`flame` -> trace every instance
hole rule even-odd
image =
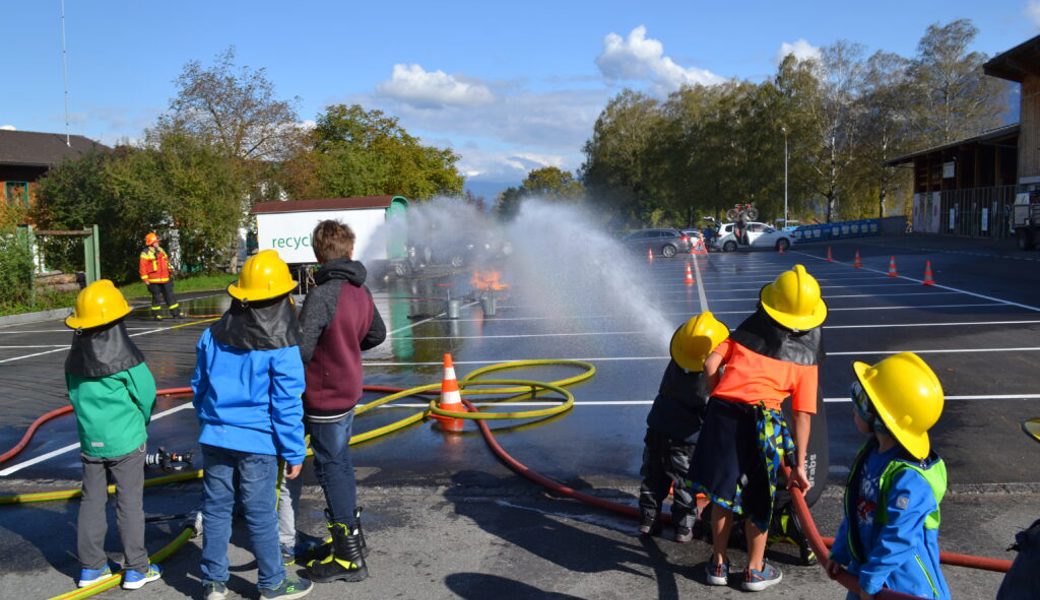
[[[509,288],[508,284],[504,284],[500,282],[501,274],[497,271],[474,271],[470,282],[475,289],[491,291],[499,291]]]

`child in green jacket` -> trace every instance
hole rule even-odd
[[[84,288],[78,295],[73,313],[64,323],[75,332],[65,366],[67,388],[77,421],[83,468],[82,498],[77,525],[77,551],[82,568],[78,582],[79,587],[86,587],[112,574],[103,545],[107,530],[106,507],[108,478],[112,478],[117,490],[117,521],[124,553],[124,589],[137,589],[161,577],[161,568],[149,562],[144,540],[143,487],[146,439],[146,429],[155,403],[156,385],[142,354],[129,337],[123,319],[131,310],[125,299],[109,280],[100,280]]]

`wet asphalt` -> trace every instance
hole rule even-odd
[[[365,354],[366,383],[402,387],[439,382],[443,353],[451,351],[460,377],[478,367],[509,360],[552,358],[589,360],[598,371],[590,381],[571,388],[577,401],[570,413],[537,423],[495,422],[498,439],[519,461],[572,486],[633,500],[638,478],[646,414],[668,359],[667,334],[694,313],[707,309],[733,328],[755,309],[759,288],[795,263],[802,263],[819,280],[830,311],[824,335],[828,358],[821,376],[830,460],[821,512],[834,522],[836,495],[862,437],[853,429],[847,394],[853,360],[875,361],[901,350],[916,350],[938,374],[948,398],[942,419],[932,433],[933,445],[948,463],[955,512],[970,520],[979,494],[1004,494],[999,515],[1016,515],[999,527],[1005,535],[1040,513],[1040,446],[1019,432],[1020,421],[1040,415],[1040,263],[1035,252],[919,236],[853,239],[830,245],[834,262],[825,261],[827,244],[805,244],[785,253],[743,252],[696,257],[694,286],[683,283],[689,257],[638,259],[629,289],[612,283],[586,288],[569,303],[517,284],[499,293],[494,317],[484,314],[466,273],[396,282],[372,282],[374,297],[392,335],[383,345]],[[533,542],[517,523],[536,515],[549,536],[562,534],[543,515],[559,511],[559,502],[546,500],[495,460],[471,423],[460,436],[425,423],[354,448],[361,497],[384,508],[383,516],[373,516],[374,530],[400,534],[399,523],[416,523],[415,515],[395,521],[392,511],[431,501],[430,519],[449,531],[460,519],[492,536],[491,547],[517,546],[516,552],[532,552]],[[13,445],[37,415],[66,404],[62,366],[70,334],[57,320],[0,328],[1,451]],[[442,560],[426,561],[433,588],[428,597],[490,597],[479,590],[513,590],[499,597],[622,597],[600,588],[562,585],[568,570],[576,577],[633,559],[651,570],[643,576],[662,582],[653,549],[623,536],[605,557],[553,561],[544,578],[496,580],[502,573],[476,564],[466,577],[446,576]],[[75,449],[58,452],[76,443],[74,420],[64,417],[44,426],[21,455],[0,466],[0,491],[76,486],[80,467]],[[26,523],[74,522],[75,503],[58,503],[44,507],[0,507],[0,558],[19,555],[11,575],[66,570],[76,563],[68,550],[41,542]],[[205,320],[153,323],[134,315],[127,322],[161,388],[187,386],[194,363],[194,346]],[[196,450],[197,424],[185,398],[161,398],[149,433],[149,446],[181,451]],[[580,521],[561,546],[577,551],[628,530],[597,513],[567,504],[563,521]],[[198,489],[195,483],[146,496],[146,512],[177,515],[194,509]],[[412,413],[425,401],[417,398],[358,417],[354,432],[369,430]],[[576,373],[573,368],[543,367],[511,371],[507,376],[550,381]],[[307,468],[306,522],[320,522],[319,493]],[[218,314],[227,303],[221,296],[187,302],[192,315]],[[674,598],[697,579],[679,567],[680,582],[654,595]],[[459,320],[443,314],[448,295],[463,300]],[[972,582],[975,590],[995,590],[993,575]],[[926,259],[930,260],[936,286],[922,286]],[[991,555],[1008,537],[998,535],[986,543]],[[622,568],[617,585],[649,590],[628,581]],[[654,313],[664,325],[651,327],[642,313]],[[398,597],[426,597],[405,585]],[[666,546],[660,559],[671,564],[674,548]],[[510,264],[501,267],[503,281],[510,284]],[[893,256],[899,277],[886,276]],[[20,538],[35,548],[22,557]],[[500,550],[505,561],[516,559],[512,551]],[[1008,491],[1022,495],[1017,503],[1006,498]],[[858,249],[864,267],[851,264]],[[961,597],[991,597],[982,591]],[[541,558],[555,550],[538,548]],[[32,463],[51,451],[57,455]]]

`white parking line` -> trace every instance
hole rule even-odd
[[[973,395],[945,396],[944,400],[948,401],[1025,400],[1035,400],[1040,399],[1040,393],[1034,394]],[[642,406],[652,405],[654,400],[618,400],[584,401],[575,400],[574,407]],[[546,401],[519,401],[506,403],[484,402],[473,402],[475,406],[482,408],[525,407],[535,407],[558,406],[560,402]],[[396,403],[382,405],[378,408],[388,409],[399,408],[420,409],[429,407],[429,403]],[[823,403],[851,403],[850,397],[827,397],[823,398]]]
[[[895,293],[889,294],[860,294],[838,295],[823,295],[824,301],[837,298],[877,298],[894,297],[917,296],[952,295],[961,293],[956,291],[938,292],[924,291],[926,292]],[[714,302],[747,302],[752,301],[756,302],[760,299],[757,295],[738,298],[715,298]],[[676,304],[683,304],[684,300],[668,300],[657,303],[661,305]],[[526,305],[507,305],[507,307],[513,308],[525,306]],[[877,306],[873,308],[881,309],[886,308],[885,306]]]
[[[5,477],[16,472],[54,457],[79,449],[81,444],[75,443],[55,450],[33,458],[14,465],[0,471],[0,477]],[[185,410],[194,406],[190,401],[180,405],[153,415],[152,414],[151,421],[155,421],[171,414]]]
[[[32,334],[41,333],[59,333],[72,334],[73,330],[65,328],[66,329],[35,330],[12,330],[0,329],[0,335],[12,335],[34,333]],[[143,327],[127,327],[127,330],[133,331],[138,330],[146,330],[151,328]]]
[[[830,307],[829,312],[872,310],[881,310],[885,311],[923,309],[948,308],[1006,308],[1008,304],[997,302],[989,303],[963,303],[912,305],[899,305],[872,307]],[[606,314],[598,315],[570,315],[548,316],[516,317],[496,316],[492,320],[517,322],[524,321],[569,320],[630,319],[627,315],[619,314],[614,315]],[[737,311],[713,311],[714,314],[742,314],[749,315],[754,311],[744,310]],[[690,313],[685,311],[661,313],[663,317],[678,316],[690,317]],[[459,323],[466,322],[487,322],[488,319],[460,319],[452,320]]]
[[[999,298],[939,284],[934,284],[933,287],[935,288],[948,290],[983,299],[989,300],[1029,310],[1036,312],[1040,312],[1040,308]],[[862,270],[876,273],[887,276],[887,272],[863,266]],[[923,280],[913,278],[898,274],[898,278],[913,282],[923,283]],[[826,259],[802,252],[798,253],[815,259],[821,261]]]
[[[459,336],[406,336],[402,337],[390,336],[397,339],[424,340],[498,339],[548,338],[557,337],[633,336],[657,336],[658,332],[645,330],[641,331],[578,332],[545,333],[539,334],[516,334]],[[891,323],[852,325],[824,325],[826,330],[843,329],[864,329],[916,327],[956,327],[987,326],[1040,324],[1040,320],[1017,320],[1013,321],[985,321],[926,323]]]
[[[1040,347],[1007,347],[1003,348],[971,348],[949,349],[898,349],[827,352],[827,356],[858,356],[892,354],[903,352],[913,352],[919,354],[957,354],[974,353],[1033,352],[1040,351]],[[670,360],[669,354],[659,356],[628,356],[606,357],[582,357],[576,358],[566,357],[566,360],[571,360],[587,362],[629,362]],[[421,362],[363,362],[363,367],[443,366],[442,361],[423,361]],[[481,360],[454,360],[454,365],[479,365],[496,364],[504,362],[519,362],[531,359],[525,358],[515,358],[511,359]]]
[[[0,345],[0,349],[28,349],[51,348],[67,348],[70,346],[67,344],[52,344],[48,345]]]
[[[205,319],[197,321],[178,324],[166,327],[157,328],[130,334],[129,337],[136,337],[158,332],[181,328],[189,326],[211,322],[217,320],[215,319]],[[8,358],[0,360],[0,364],[8,363],[63,351],[68,350],[68,345],[64,345],[60,347],[36,353]]]

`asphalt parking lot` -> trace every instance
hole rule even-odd
[[[945,501],[941,542],[944,550],[1002,558],[1016,531],[1040,516],[1040,446],[1020,434],[1020,421],[1040,415],[1040,267],[1032,254],[915,236],[855,239],[831,245],[834,262],[826,261],[826,244],[797,245],[788,253],[746,252],[617,261],[606,256],[562,257],[551,274],[534,274],[519,260],[500,269],[508,289],[498,294],[495,316],[488,316],[473,296],[465,297],[459,320],[444,317],[444,298],[471,295],[470,273],[372,286],[391,338],[365,356],[366,384],[406,387],[439,382],[442,354],[451,351],[459,374],[502,361],[549,358],[585,360],[597,367],[593,379],[572,388],[576,406],[565,415],[536,423],[504,422],[494,425],[500,443],[521,462],[572,487],[634,505],[646,416],[667,359],[667,341],[673,329],[694,313],[708,309],[732,328],[754,310],[759,289],[783,270],[801,262],[819,280],[830,309],[824,336],[828,359],[822,377],[831,465],[817,480],[829,487],[812,511],[822,533],[832,534],[838,522],[838,494],[849,463],[862,440],[852,425],[847,395],[853,359],[873,362],[902,349],[918,352],[938,373],[948,397],[944,413],[931,438],[950,469],[951,493]],[[708,545],[635,538],[633,522],[547,494],[513,474],[493,457],[471,423],[459,436],[425,423],[356,447],[360,502],[365,505],[372,577],[363,583],[321,586],[311,597],[526,598],[732,597],[741,591],[706,587],[698,578]],[[0,597],[48,597],[71,589],[78,566],[74,554],[76,502],[71,501],[0,508]],[[36,416],[66,404],[62,366],[70,333],[56,321],[0,327],[1,451],[12,446]],[[74,420],[64,417],[44,426],[22,454],[0,466],[0,494],[76,487],[79,471]],[[133,316],[127,323],[162,388],[188,385],[194,361],[194,345],[206,319],[157,324]],[[150,549],[172,538],[199,501],[197,482],[154,489],[145,495]],[[183,398],[161,399],[149,431],[151,447],[194,451],[197,427],[189,403]],[[780,547],[773,556],[785,571],[785,583],[767,594],[767,598],[842,597],[817,567],[794,566],[789,548]],[[165,582],[148,588],[148,597],[173,598],[198,593],[198,546],[191,542],[168,561]],[[956,598],[992,598],[1000,575],[948,567],[946,574]],[[422,409],[418,397],[366,414],[355,422],[358,433]],[[308,469],[299,527],[310,534],[320,533],[321,496]],[[254,596],[255,563],[239,548],[233,556],[232,592]],[[575,373],[561,367],[536,367],[509,373],[526,379],[552,380]],[[218,313],[222,298],[193,301],[189,310],[198,316]],[[936,286],[922,286],[925,262],[930,260]],[[523,405],[546,406],[556,401],[536,398]],[[683,283],[687,263],[695,285]],[[887,276],[893,257],[899,276]],[[113,526],[109,548],[119,547]],[[863,268],[851,264],[858,249]]]

